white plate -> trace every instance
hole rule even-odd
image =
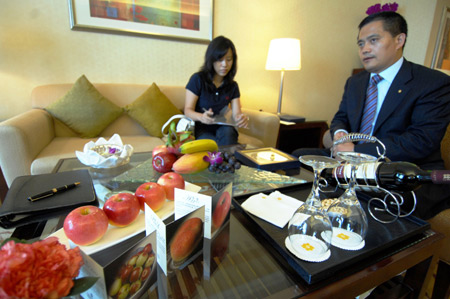
[[[60,243],[66,245],[67,248],[71,248],[77,246],[85,253],[89,255],[105,249],[119,243],[140,233],[145,231],[145,216],[143,211],[141,211],[136,220],[126,227],[117,227],[109,225],[106,233],[101,239],[93,244],[85,246],[80,246],[75,244],[67,238],[62,228],[50,235],[58,238]],[[155,213],[161,218],[159,219],[164,220],[174,214],[174,201],[165,200],[166,201],[162,208]],[[202,188],[198,186],[187,182],[185,184],[185,190],[195,192],[197,192]]]

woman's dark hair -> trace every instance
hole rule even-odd
[[[393,38],[399,34],[404,33],[407,37],[407,23],[405,19],[399,14],[395,12],[391,11],[385,11],[383,12],[375,13],[368,16],[362,20],[358,27],[360,31],[365,25],[366,25],[372,22],[377,21],[382,21],[384,30],[390,33]],[[405,39],[405,45],[406,43],[406,37]]]
[[[200,70],[201,75],[206,82],[209,87],[214,88],[213,80],[215,73],[213,64],[224,56],[225,56],[229,49],[231,49],[233,59],[233,63],[231,68],[227,75],[224,78],[224,86],[232,83],[236,74],[237,70],[237,56],[235,46],[231,40],[223,36],[218,36],[211,41],[206,51],[205,56],[205,60],[203,65]]]

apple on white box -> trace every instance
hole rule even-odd
[[[185,181],[183,177],[179,174],[174,172],[168,172],[163,175],[158,179],[157,183],[163,187],[165,191],[167,199],[173,201],[174,199],[174,189],[176,188],[185,190]]]
[[[130,224],[137,219],[140,211],[140,205],[139,201],[134,194],[126,193],[119,193],[113,195],[109,198],[108,198],[103,207],[103,210],[109,219],[109,223],[115,226],[122,227],[126,226]]]
[[[146,204],[155,212],[159,210],[163,206],[165,202],[166,196],[164,188],[160,185],[154,182],[146,182],[139,186],[136,191],[135,195],[140,202],[140,207],[142,211],[145,211],[145,207],[144,204]]]
[[[70,212],[65,218],[63,228],[67,238],[77,245],[89,245],[101,239],[106,233],[108,226],[108,218],[103,210],[95,206],[88,205],[86,206],[79,207]]]
[[[229,192],[228,191],[224,191],[220,197],[216,205],[212,214],[212,219],[213,225],[216,229],[220,228],[227,216],[230,210],[231,204],[231,197]]]

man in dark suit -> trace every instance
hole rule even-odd
[[[417,164],[424,168],[443,168],[443,163],[440,152],[440,143],[443,137],[450,118],[450,77],[441,72],[437,71],[406,61],[403,57],[403,50],[407,35],[407,28],[406,21],[398,14],[394,12],[383,12],[369,16],[361,22],[358,39],[359,55],[366,71],[360,73],[349,78],[346,84],[343,98],[338,111],[331,123],[331,133],[335,140],[350,132],[360,132],[364,107],[369,83],[369,78],[377,74],[383,78],[378,84],[378,101],[371,134],[385,144],[387,151],[387,156],[394,161],[409,161]],[[353,151],[377,155],[375,148],[376,144],[370,143],[345,143],[334,148],[332,152],[343,151]]]
[[[351,132],[362,132],[377,137],[386,147],[386,156],[393,161],[406,161],[414,163],[425,169],[444,169],[440,151],[440,144],[450,119],[450,77],[443,73],[407,61],[402,57],[407,35],[407,24],[402,16],[390,11],[369,15],[359,24],[358,45],[360,58],[365,70],[349,78],[346,83],[343,97],[338,110],[331,123],[330,130],[334,141]],[[450,208],[449,186],[422,188],[418,192],[418,204],[416,215],[426,219],[446,208]],[[331,150],[334,156],[338,151],[354,151],[378,156],[376,149],[377,143],[355,143],[349,142],[334,146]],[[330,154],[329,150],[312,151],[311,149],[300,149],[293,152],[296,157],[307,154]],[[370,83],[373,77],[379,77],[376,83]],[[369,103],[369,97],[373,98],[375,94],[375,102]],[[424,189],[427,190],[427,198],[423,197]],[[434,198],[428,198],[431,193]],[[446,195],[441,194],[445,191]]]

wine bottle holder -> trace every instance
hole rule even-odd
[[[378,160],[385,159],[386,159],[386,148],[384,144],[379,140],[375,137],[370,135],[359,133],[350,133],[346,135],[333,142],[333,146],[349,142],[360,142],[377,143],[381,146],[382,150],[381,152],[378,146],[376,147],[378,155]]]
[[[405,213],[401,209],[405,201],[403,194],[398,192],[390,191],[380,186],[375,175],[369,184],[369,178],[364,177],[363,182],[356,182],[355,190],[364,191],[367,193],[373,193],[378,194],[368,200],[368,210],[371,216],[377,221],[383,223],[391,223],[395,221],[399,218],[406,217],[412,214],[415,210],[417,201],[415,193],[411,191],[413,202],[413,207],[409,212]],[[386,156],[386,148],[384,144],[374,136],[358,133],[350,133],[337,140],[333,144],[333,146],[349,142],[364,142],[377,143],[380,145],[376,147],[378,155],[377,162],[381,160],[389,160]],[[349,177],[345,178],[346,183],[340,183],[338,178],[335,177],[337,184],[336,188],[340,188],[344,189],[348,188]],[[325,184],[321,184],[322,187],[327,187],[328,184],[325,179]],[[347,168],[347,161],[345,165]],[[323,190],[322,190],[322,192],[328,192]]]

